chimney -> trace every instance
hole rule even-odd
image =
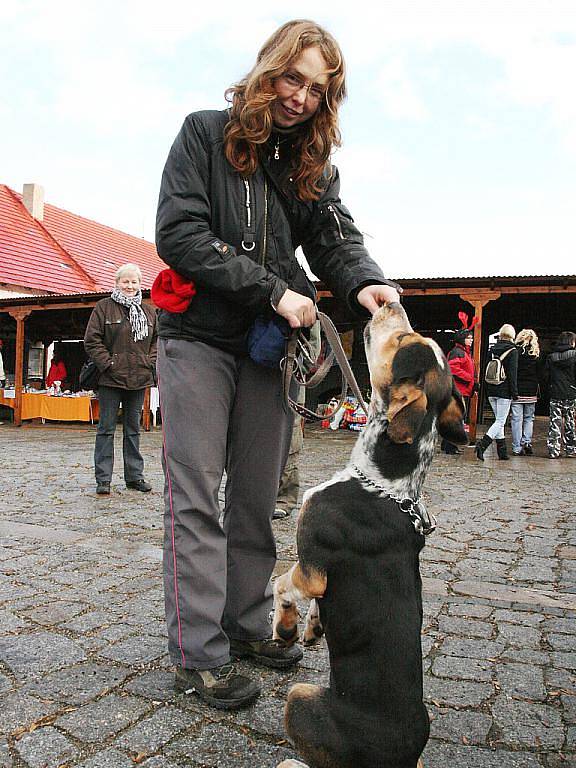
[[[30,214],[37,220],[41,222],[43,221],[44,211],[44,188],[37,184],[23,184],[23,203]]]

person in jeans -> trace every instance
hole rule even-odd
[[[158,205],[156,243],[160,257],[185,280],[193,282],[198,290],[182,313],[161,310],[159,320],[158,381],[164,434],[165,506],[164,581],[169,654],[175,667],[175,688],[181,692],[194,692],[214,707],[230,709],[244,705],[259,696],[260,684],[237,671],[230,658],[247,658],[257,664],[286,670],[302,659],[302,648],[273,640],[269,618],[272,605],[271,577],[277,560],[272,521],[281,474],[287,457],[295,417],[283,409],[281,369],[256,364],[248,355],[247,336],[257,318],[283,317],[292,328],[312,326],[316,319],[315,290],[294,254],[300,245],[314,273],[359,316],[367,318],[386,302],[398,301],[398,285],[388,282],[365,248],[361,234],[340,198],[338,170],[329,162],[333,149],[339,145],[338,110],[345,94],[344,62],[338,45],[331,35],[312,21],[298,20],[285,23],[264,43],[250,72],[227,92],[230,109],[189,114],[170,151],[163,174]],[[226,471],[225,503],[222,518],[217,493]]]
[[[559,335],[552,352],[546,360],[546,374],[549,381],[550,405],[550,417],[547,444],[549,458],[554,459],[559,458],[564,447],[567,457],[576,457],[576,432],[575,427],[576,405],[576,333],[565,331]]]
[[[501,357],[506,375],[505,381],[497,385],[486,384],[489,402],[494,414],[495,420],[481,439],[476,444],[476,455],[479,460],[484,460],[484,452],[495,439],[499,459],[508,460],[504,429],[512,402],[518,398],[517,379],[518,357],[518,350],[514,343],[515,333],[514,326],[505,323],[498,332],[498,340],[489,353],[494,357]]]
[[[94,455],[97,495],[109,495],[114,461],[114,436],[120,405],[122,406],[124,479],[128,488],[144,492],[150,492],[152,487],[144,478],[144,462],[139,448],[140,420],[146,386],[154,385],[157,340],[156,313],[153,307],[142,303],[141,272],[137,265],[129,263],[120,267],[116,272],[115,287],[111,295],[97,303],[91,315],[85,332],[84,345],[87,354],[100,370],[99,389],[99,416]]]
[[[540,350],[537,335],[532,329],[523,329],[517,335],[515,343],[519,350],[518,361],[517,380],[518,398],[511,403],[511,417],[512,451],[513,455],[533,455],[532,440],[535,412],[539,389],[538,378],[538,370]]]

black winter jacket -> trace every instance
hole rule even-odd
[[[223,147],[223,130],[229,118],[226,111],[198,111],[188,116],[170,151],[162,177],[157,218],[156,242],[159,255],[173,269],[196,284],[197,292],[186,313],[178,314],[161,311],[159,322],[159,336],[203,341],[236,354],[245,354],[246,333],[257,315],[271,312],[271,302],[275,306],[288,288],[315,299],[315,288],[295,259],[295,248],[301,245],[312,271],[337,295],[346,299],[351,309],[361,315],[366,314],[355,298],[361,288],[370,284],[390,284],[364,247],[362,236],[339,198],[339,175],[333,166],[321,199],[316,202],[301,202],[296,197],[287,178],[285,187],[280,167],[275,169],[273,157],[262,156],[261,163],[266,163],[273,180],[260,168],[246,180],[228,164]],[[283,151],[289,151],[291,143],[284,141]]]
[[[572,400],[576,399],[576,349],[567,345],[556,345],[552,353],[550,353],[546,361],[546,373],[549,379],[549,394],[551,400]]]
[[[506,375],[506,380],[499,385],[486,384],[487,397],[494,397],[506,399],[515,399],[518,394],[517,381],[518,359],[518,349],[513,342],[507,340],[499,341],[489,350],[487,363],[492,357],[500,356],[509,349],[513,350],[503,359],[503,364]]]
[[[523,396],[538,396],[538,379],[539,357],[528,354],[524,348],[518,346],[519,352],[518,359],[517,382],[518,395]]]

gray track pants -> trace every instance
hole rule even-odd
[[[164,436],[163,462],[165,471],[164,582],[170,657],[174,663],[189,668],[207,669],[229,661],[229,638],[262,639],[270,635],[268,616],[272,603],[270,579],[277,557],[271,521],[280,478],[289,448],[293,416],[284,412],[281,400],[281,372],[255,365],[249,358],[239,358],[203,343],[172,339],[160,339],[158,353],[159,390]],[[218,492],[224,470],[227,475],[223,521],[221,525]]]

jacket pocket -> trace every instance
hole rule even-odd
[[[356,227],[350,213],[346,207],[340,202],[330,201],[319,208],[321,227],[320,238],[320,244],[324,246],[332,247],[336,245],[341,245],[345,243],[352,243],[363,244],[363,239],[361,234]]]

